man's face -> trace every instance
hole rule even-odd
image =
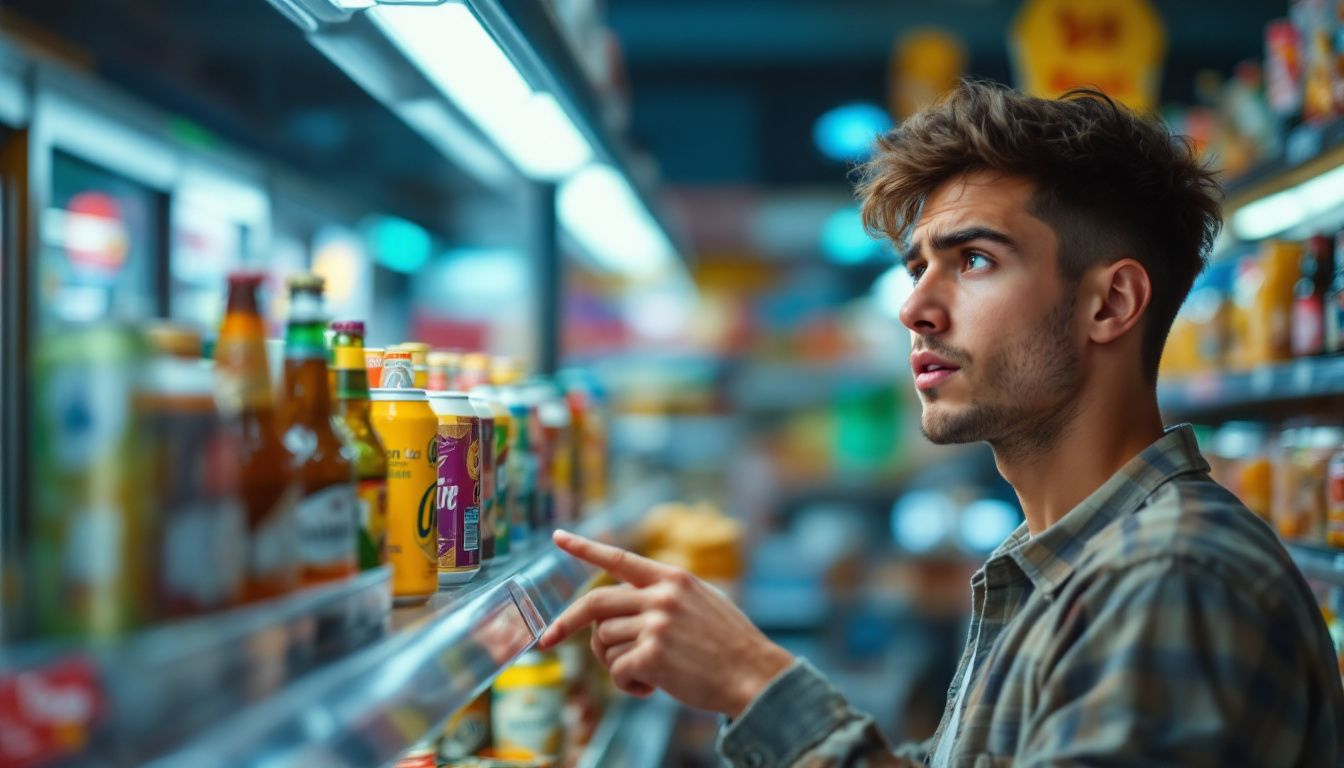
[[[905,256],[907,268],[916,282],[914,292],[901,311],[902,322],[912,330],[912,368],[923,407],[922,430],[935,444],[988,441],[997,447],[1031,449],[1047,446],[1074,414],[1081,380],[1080,350],[1074,330],[1073,289],[1066,290],[1058,268],[1058,241],[1051,227],[1027,211],[1035,188],[1027,181],[978,172],[945,184],[929,195]]]

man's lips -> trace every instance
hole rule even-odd
[[[961,368],[945,358],[931,352],[916,352],[911,355],[911,364],[917,389],[924,390],[935,388],[943,383]]]

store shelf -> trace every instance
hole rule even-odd
[[[1244,372],[1214,372],[1158,383],[1159,403],[1167,417],[1182,417],[1225,414],[1232,415],[1265,406],[1304,401],[1316,401],[1344,396],[1344,356],[1303,359],[1259,368]]]
[[[1294,542],[1285,542],[1285,546],[1303,574],[1309,579],[1337,586],[1344,587],[1344,549],[1329,547],[1323,545]]]
[[[1302,125],[1292,131],[1285,142],[1283,153],[1278,157],[1264,162],[1227,184],[1225,191],[1227,210],[1235,210],[1249,203],[1293,186],[1344,163],[1344,120],[1337,119],[1325,123]]]
[[[577,762],[578,768],[658,768],[662,766],[675,729],[681,705],[661,691],[646,699],[620,698],[614,702],[595,733],[588,747]]]
[[[82,753],[70,756],[70,764],[186,766],[300,765],[369,766],[387,763],[483,690],[503,668],[524,651],[594,574],[586,565],[560,552],[542,538],[506,562],[486,568],[471,584],[442,590],[421,607],[391,610],[388,568],[272,603],[149,631],[116,648],[88,651],[45,649],[5,657],[0,690],[11,694],[39,682],[46,691],[30,704],[52,704],[55,689],[67,694],[74,683],[91,713],[90,736]],[[578,528],[586,534],[619,541],[648,506],[667,497],[667,486],[651,485],[630,493]],[[16,720],[0,695],[0,732]]]
[[[910,374],[908,367],[858,360],[807,364],[781,363],[745,364],[731,385],[733,401],[742,409],[754,412],[787,410],[824,405],[841,396],[894,388],[908,381]]]

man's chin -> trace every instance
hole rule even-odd
[[[926,439],[937,445],[962,444],[982,441],[987,439],[980,419],[973,413],[949,413],[946,407],[926,405],[921,418],[921,432]]]

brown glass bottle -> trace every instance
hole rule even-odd
[[[285,345],[285,359],[280,408],[286,446],[294,455],[294,466],[301,496],[296,508],[297,540],[301,582],[314,583],[348,576],[357,570],[357,507],[352,451],[333,428],[324,321],[321,309],[323,278],[310,274],[299,274],[289,278],[290,303]]]
[[[217,400],[228,429],[233,433],[240,451],[239,493],[247,518],[247,571],[244,598],[254,600],[281,594],[296,587],[298,572],[294,510],[295,493],[292,481],[293,454],[285,447],[272,400],[265,345],[265,323],[259,311],[257,293],[264,276],[254,273],[238,273],[229,277],[228,302],[215,350]]]

